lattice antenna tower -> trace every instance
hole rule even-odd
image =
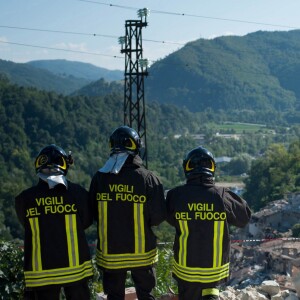
[[[147,17],[150,13],[149,9],[145,8],[143,9],[139,9],[137,13],[140,18],[139,20],[126,20],[125,25],[125,36],[119,38],[119,42],[121,45],[121,53],[125,53],[125,70],[124,77],[125,75],[124,92],[124,124],[136,130],[139,134],[142,140],[144,146],[141,155],[146,167],[148,163],[147,152],[146,126],[145,105],[144,79],[148,74],[148,60],[143,58],[142,35],[142,29],[148,25],[147,21]]]

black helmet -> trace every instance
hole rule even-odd
[[[187,178],[195,174],[202,174],[208,177],[214,177],[214,176],[216,165],[213,154],[211,152],[204,148],[200,146],[192,150],[187,154],[185,159],[183,161],[183,167],[185,175]]]
[[[122,126],[113,131],[113,132],[110,137],[110,145],[111,153],[126,152],[133,155],[138,154],[141,147],[141,140],[137,132],[133,129],[127,126]]]
[[[63,149],[59,147],[54,144],[50,144],[52,145],[47,146],[40,151],[35,161],[35,165],[36,173],[40,172],[55,173],[60,173],[64,175],[66,175],[68,171],[69,165],[73,164],[73,160],[71,154],[67,155]]]

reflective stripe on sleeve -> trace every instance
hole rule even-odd
[[[183,221],[181,220],[179,221],[180,231],[181,233],[179,239],[179,253],[178,258],[179,260],[179,264],[185,266],[186,264],[187,246],[187,241],[189,233],[188,225],[187,221]]]
[[[214,224],[214,231],[213,250],[213,267],[217,267],[221,266],[222,261],[223,245],[224,223],[225,225],[224,221],[215,221]]]
[[[69,261],[69,266],[71,267],[79,265],[79,258],[78,245],[77,228],[76,214],[71,214],[69,215],[65,215],[66,232],[67,238],[68,251]]]
[[[29,218],[29,221],[32,233],[32,270],[34,271],[38,271],[42,270],[41,250],[40,239],[40,235],[39,222],[38,218]]]
[[[100,243],[99,245],[100,249],[103,253],[107,253],[108,252],[107,249],[107,201],[98,201],[98,212],[99,214],[98,225],[99,239]]]
[[[134,203],[134,219],[135,247],[135,253],[144,253],[145,251],[145,241],[144,222],[144,216],[143,211],[144,205],[139,203]]]

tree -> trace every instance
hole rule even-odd
[[[300,224],[298,223],[294,225],[293,224],[292,231],[292,236],[296,238],[299,238],[300,236]]]
[[[283,198],[287,192],[294,192],[300,190],[299,181],[299,162],[300,144],[298,141],[292,143],[287,150],[283,144],[271,144],[264,155],[253,162],[249,173],[249,177],[245,180],[246,186],[246,192],[244,193],[244,197],[248,202],[251,207],[255,210],[257,210],[264,206],[269,202]]]
[[[250,169],[252,160],[251,156],[245,153],[243,153],[233,158],[223,169],[228,172],[229,175],[239,175],[244,173],[248,173]]]

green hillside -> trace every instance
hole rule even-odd
[[[42,90],[65,94],[64,95],[71,94],[80,89],[91,84],[92,82],[100,80],[101,78],[107,82],[114,81],[118,81],[123,78],[123,73],[118,70],[113,71],[95,66],[87,63],[67,61],[65,60],[52,60],[32,61],[28,63],[15,63],[10,61],[0,60],[0,74],[5,75],[13,83],[26,87],[34,87]]]
[[[64,59],[57,59],[55,60],[37,60],[28,62],[28,64],[41,69],[47,70],[56,75],[63,77],[73,77],[80,78],[91,81],[95,81],[103,78],[107,81],[117,81],[123,79],[124,76],[122,71],[118,70],[110,70],[92,65],[92,64],[80,62],[63,60]]]
[[[57,93],[68,94],[90,83],[90,80],[82,78],[77,78],[73,76],[68,76],[62,77],[54,74],[47,70],[43,70],[30,65],[25,63],[15,63],[10,61],[0,60],[0,74],[5,75],[13,83],[26,87],[35,87],[43,90],[50,91],[54,91]]]
[[[219,37],[211,40],[201,39],[189,43],[179,50],[156,62],[149,70],[149,76],[145,78],[145,93],[147,102],[165,103],[187,108],[190,112],[217,112],[222,120],[225,115],[226,121],[245,122],[287,126],[300,123],[300,86],[297,79],[300,74],[300,30],[282,32],[257,32],[242,36],[231,36]],[[120,77],[121,71],[109,74],[107,70],[87,64],[62,60],[44,61],[34,61],[27,64],[17,64],[0,60],[0,73],[4,73],[13,83],[24,86],[32,86],[45,90],[65,94],[95,96],[102,96],[114,89],[116,91],[122,87],[114,82],[108,83],[108,77],[113,74]]]
[[[242,36],[232,36],[220,37],[210,40],[201,39],[189,43],[178,51],[171,54],[164,59],[157,62],[151,67],[147,84],[148,99],[157,101],[161,103],[171,103],[181,107],[186,107],[191,111],[203,111],[209,108],[241,113],[249,111],[259,112],[264,111],[289,113],[300,112],[300,87],[297,81],[300,70],[300,30],[285,32],[257,32]],[[299,123],[300,115],[297,113]]]
[[[109,82],[105,81],[103,78],[101,79],[93,82],[70,94],[71,95],[73,96],[80,95],[92,97],[103,96],[114,93],[121,94],[125,93],[124,92],[124,86],[121,81],[115,81]]]

